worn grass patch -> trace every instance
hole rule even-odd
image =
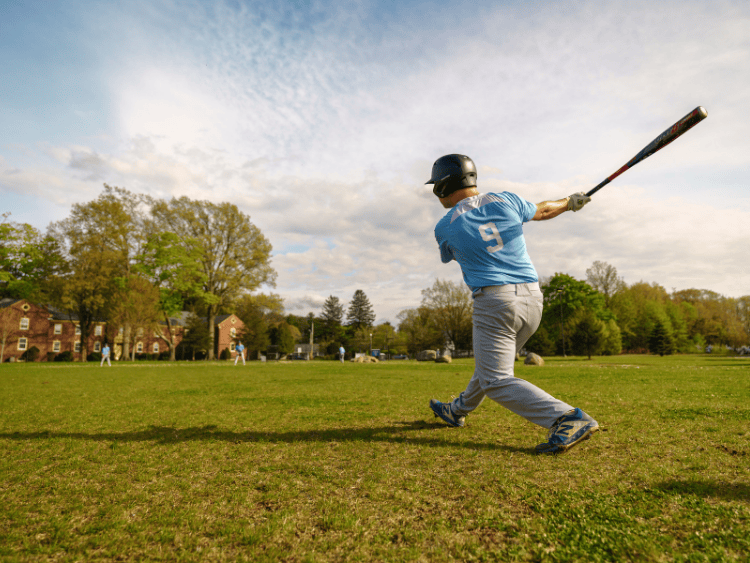
[[[448,428],[434,418],[426,405],[431,397],[447,400],[461,391],[473,371],[473,361],[459,360],[449,365],[401,361],[374,365],[326,362],[234,366],[229,363],[99,365],[0,365],[0,559],[12,561],[151,560],[238,561],[747,561],[750,550],[750,361],[730,358],[621,356],[610,358],[549,358],[544,368],[517,366],[517,374],[597,417],[603,431],[567,455],[541,458],[532,452],[546,432],[486,400],[461,429]]]

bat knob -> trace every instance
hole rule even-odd
[[[699,117],[702,119],[706,118],[708,114],[706,109],[704,107],[700,106],[699,106],[696,110]]]

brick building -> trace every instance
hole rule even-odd
[[[35,304],[23,299],[4,298],[0,300],[0,363],[7,361],[19,361],[25,359],[25,353],[35,346],[39,351],[38,361],[50,361],[61,352],[70,351],[76,361],[81,361],[80,327],[77,316],[48,307]],[[235,314],[217,316],[215,320],[214,351],[216,358],[227,347],[233,355],[238,337],[245,325]],[[112,347],[112,359],[120,359],[123,351],[123,329],[113,330],[108,335],[106,322],[96,322],[87,343],[88,352],[100,352],[105,342],[109,342]],[[146,331],[137,328],[132,344],[136,354],[158,354],[169,351],[168,344],[160,337],[157,331]],[[178,317],[170,319],[176,344],[181,342],[185,328],[185,320],[188,314],[184,312]],[[167,325],[164,321],[160,326],[160,330],[167,331]]]
[[[81,359],[80,327],[77,317],[52,308],[35,304],[23,299],[3,298],[0,302],[0,351],[2,355],[0,362],[21,360],[25,353],[35,346],[39,351],[38,361],[45,361],[65,351],[70,351],[76,361]],[[105,340],[106,322],[96,322],[87,343],[88,352],[100,352]]]

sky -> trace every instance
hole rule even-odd
[[[441,264],[433,228],[445,212],[426,184],[435,159],[450,152],[469,155],[477,165],[480,192],[512,191],[534,203],[587,191],[618,169],[665,129],[701,104],[709,116],[681,138],[605,186],[583,210],[523,227],[529,252],[540,277],[562,272],[582,280],[595,260],[612,264],[627,283],[654,282],[669,290],[704,288],[732,298],[750,294],[750,34],[750,3],[743,1],[425,1],[396,0],[283,1],[73,0],[65,1],[0,1],[0,211],[41,230],[69,215],[72,205],[96,199],[105,183],[161,198],[179,197],[235,203],[272,243],[277,287],[260,289],[281,295],[290,314],[317,313],[331,294],[347,305],[358,288],[367,293],[379,321],[397,322],[398,312],[420,304],[421,293],[438,279],[462,281],[457,263]]]

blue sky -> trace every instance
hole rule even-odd
[[[424,185],[434,159],[452,151],[470,155],[477,163],[482,191],[513,190],[534,203],[588,190],[621,166],[662,131],[699,104],[707,108],[710,117],[667,148],[625,173],[597,194],[584,211],[525,227],[531,257],[542,277],[561,271],[582,278],[595,259],[612,263],[628,283],[644,280],[672,289],[707,288],[729,296],[750,295],[750,190],[750,142],[746,138],[750,109],[750,3],[736,1],[592,2],[396,2],[357,0],[346,2],[136,2],[0,2],[0,211],[41,228],[68,215],[71,204],[96,198],[104,182],[160,197],[180,196],[235,202],[272,241],[279,292],[291,313],[315,312],[329,294],[348,302],[356,289],[365,289],[382,321],[420,302],[420,292],[438,277],[460,281],[458,266],[440,264],[432,229],[444,211]]]

